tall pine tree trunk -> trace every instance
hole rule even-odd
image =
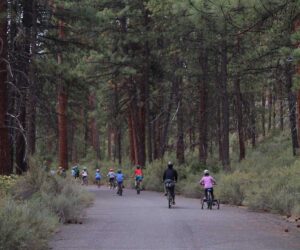
[[[36,46],[37,40],[36,42],[37,30],[37,17],[35,1],[32,1],[31,7],[32,23],[32,28],[30,36],[30,44],[31,50],[29,70],[29,77],[28,75],[29,83],[27,95],[26,116],[27,138],[28,154],[32,156],[35,152],[36,146],[36,96],[35,68],[33,63],[36,51]]]
[[[229,148],[229,100],[227,87],[228,83],[227,67],[228,65],[227,46],[227,42],[225,38],[221,46],[221,68],[220,77],[221,99],[221,115],[222,137],[222,163],[224,170],[229,171],[230,169]],[[226,32],[226,27],[225,30]]]
[[[292,65],[289,64],[285,66],[286,88],[288,97],[289,114],[290,126],[293,154],[294,156],[298,155],[299,151],[299,145],[297,131],[296,110],[297,100],[295,94],[293,93],[292,86]]]
[[[237,71],[234,80],[234,89],[236,101],[237,124],[238,129],[239,147],[239,159],[240,161],[244,159],[245,157],[245,149],[244,134],[243,117],[242,100],[242,96],[240,86],[240,73],[238,72]],[[237,58],[239,57],[240,53],[240,37],[237,37],[237,38],[234,50],[234,54],[233,56],[236,61],[235,63],[238,69],[238,63]]]
[[[99,132],[96,119],[96,95],[95,90],[91,90],[89,96],[89,108],[90,112],[89,123],[89,141],[96,155],[97,159],[101,160],[100,159],[100,149]]]
[[[173,105],[174,89],[175,86],[173,82],[171,88],[169,101],[168,106],[166,113],[165,118],[163,122],[163,125],[160,138],[160,148],[159,157],[162,159],[165,153],[168,142],[169,128],[170,123],[171,119],[171,113]]]
[[[67,121],[67,110],[68,98],[66,86],[65,87],[63,82],[62,84],[62,79],[59,79],[58,94],[58,111],[57,109],[58,117],[58,137],[59,163],[60,167],[65,168],[63,169],[68,169],[68,142]],[[59,23],[59,37],[60,39],[64,39],[64,24],[62,20],[60,20]],[[62,64],[62,54],[60,51],[58,54],[58,64]]]
[[[261,100],[262,106],[261,116],[262,128],[262,134],[264,138],[266,134],[265,123],[266,123],[265,114],[266,100],[265,93],[265,88],[263,87]]]
[[[208,52],[205,48],[201,48],[201,54],[199,60],[202,72],[202,77],[200,78],[199,95],[199,149],[199,157],[200,163],[206,165],[208,145],[207,140],[207,102],[208,98],[207,96],[208,90],[207,92],[208,68]]]
[[[279,107],[280,105],[280,130],[283,131],[284,129],[284,101],[283,86],[281,79],[279,82],[280,94]]]
[[[18,70],[23,73],[20,73],[17,79],[17,84],[19,88],[21,95],[18,99],[18,106],[19,110],[15,112],[19,112],[18,125],[18,129],[16,141],[16,157],[17,173],[20,174],[27,170],[27,155],[28,147],[27,136],[28,134],[27,129],[28,121],[27,114],[26,105],[28,90],[30,86],[30,76],[31,52],[32,54],[31,45],[32,36],[33,16],[33,0],[23,0],[22,3],[23,10],[22,17],[22,22],[24,29],[24,38],[23,42],[21,46],[19,44],[18,49],[19,54],[18,57]]]
[[[150,105],[150,87],[149,89],[150,83],[149,77],[150,63],[151,65],[150,58],[150,53],[149,42],[145,41],[143,50],[144,54],[143,77],[143,81],[145,85],[145,113],[146,119],[147,141],[147,151],[148,161],[151,163],[153,159],[152,138],[152,127]],[[144,26],[148,35],[149,31],[150,32],[149,28],[150,26],[149,24],[151,20],[150,19],[150,12],[145,5],[143,5],[144,19]]]
[[[6,118],[7,112],[7,66],[8,68],[7,61],[7,51],[8,47],[7,42],[7,6],[6,1],[1,1],[0,4],[0,175],[8,175],[12,173],[11,156],[9,137]]]
[[[249,98],[250,98],[249,102],[250,114],[250,120],[251,138],[251,143],[253,148],[257,147],[256,146],[256,112],[255,99],[254,94],[250,94]]]
[[[174,78],[174,89],[175,103],[177,108],[176,113],[177,111],[177,134],[176,153],[176,157],[178,161],[179,164],[183,164],[185,162],[184,151],[185,148],[184,143],[184,134],[183,130],[184,122],[183,112],[182,95],[182,86],[181,88],[182,82],[182,77],[176,76]],[[179,67],[181,63],[177,61],[176,65]]]
[[[145,79],[145,77],[142,77],[140,85],[140,99],[138,107],[139,108],[139,112],[138,131],[139,142],[138,147],[139,161],[138,165],[145,166],[146,160],[146,86],[148,83],[148,79]]]
[[[300,144],[300,89],[298,89],[297,92],[297,122],[298,140],[298,144]],[[300,14],[298,14],[295,19],[293,24],[294,32],[299,32],[300,28]],[[300,75],[300,64],[298,61],[296,68],[296,73],[299,78]],[[300,43],[298,43],[297,45],[298,49],[300,47]]]
[[[273,96],[271,87],[269,87],[268,100],[268,132],[270,132],[272,125],[272,116],[273,100]]]

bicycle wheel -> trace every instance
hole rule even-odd
[[[122,192],[123,192],[122,188],[122,184],[119,184],[118,182],[118,187],[117,194],[120,196],[122,196]]]
[[[137,194],[140,194],[140,183],[141,182],[137,181],[136,188]]]
[[[213,204],[211,193],[212,192],[208,191],[207,196],[207,203],[208,209],[212,209],[212,202]]]
[[[168,189],[168,197],[167,195],[168,199],[168,208],[171,208],[172,204],[172,196],[170,191]]]
[[[219,200],[216,200],[217,204],[217,209],[220,209],[220,204]]]

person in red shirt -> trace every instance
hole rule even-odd
[[[134,173],[135,182],[135,186],[137,185],[137,181],[140,181],[141,182],[143,178],[143,175],[141,167],[138,165],[137,165],[135,170]]]

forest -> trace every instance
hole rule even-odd
[[[142,0],[117,0],[113,1],[103,0],[2,0],[0,4],[0,35],[1,39],[0,82],[0,174],[7,175],[14,173],[21,174],[29,168],[28,161],[29,157],[41,157],[66,169],[89,155],[100,161],[113,161],[119,166],[127,162],[144,166],[154,161],[173,155],[179,165],[186,163],[187,154],[195,156],[200,166],[205,166],[212,159],[216,159],[224,171],[230,171],[232,157],[242,161],[247,157],[247,150],[255,147],[267,136],[276,131],[289,131],[291,155],[297,156],[299,152],[300,106],[299,76],[300,2],[296,0],[184,0]]]

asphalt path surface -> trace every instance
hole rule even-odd
[[[285,221],[279,216],[271,214],[250,212],[243,208],[222,205],[218,211],[215,207],[213,210],[201,209],[200,201],[196,199],[190,199],[182,197],[176,197],[176,206],[168,210],[166,197],[159,193],[143,191],[139,196],[134,190],[125,189],[122,197],[118,196],[115,191],[102,186],[99,190],[95,187],[88,187],[88,189],[95,194],[95,200],[93,205],[87,209],[85,217],[82,224],[75,224],[63,225],[58,233],[56,233],[50,243],[50,247],[55,250],[132,250],[231,250],[300,250],[300,232],[296,225]]]

